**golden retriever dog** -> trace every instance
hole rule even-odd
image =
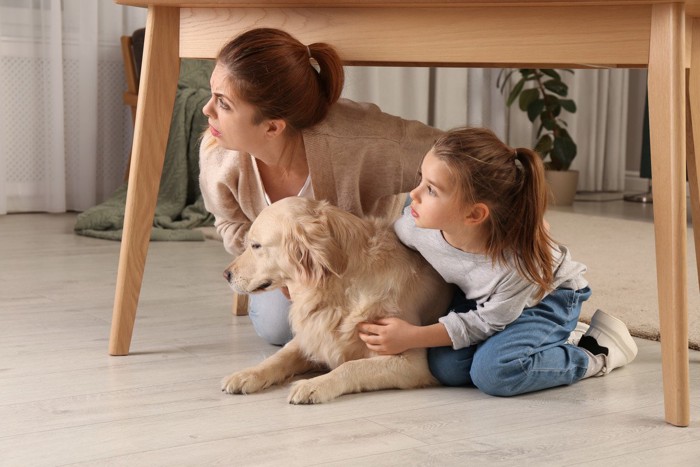
[[[294,337],[288,344],[256,366],[237,372],[223,379],[222,390],[228,393],[252,393],[287,381],[295,375],[318,370],[331,371],[309,379],[298,380],[292,385],[288,400],[291,404],[310,404],[327,402],[343,394],[393,388],[419,388],[439,384],[429,371],[425,349],[412,349],[399,355],[383,356],[369,350],[358,336],[357,323],[395,316],[417,325],[433,324],[445,312],[452,297],[452,289],[418,253],[404,246],[397,238],[390,223],[377,219],[362,219],[322,201],[291,197],[270,205],[255,219],[248,233],[244,252],[229,265],[223,275],[236,293],[249,294],[287,286],[292,301],[289,318]]]

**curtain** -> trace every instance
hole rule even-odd
[[[120,7],[111,0],[86,1],[78,0],[0,0],[0,143],[0,213],[37,211],[46,212],[64,212],[68,210],[84,210],[105,198],[121,183],[130,148],[132,125],[130,114],[122,99],[125,84],[119,37],[145,25],[145,9]]]
[[[511,108],[505,107],[505,97],[496,86],[499,69],[423,68],[363,67],[349,67],[347,71],[347,78],[344,96],[355,100],[375,102],[386,112],[421,121],[443,129],[466,125],[488,127],[510,145],[518,147],[534,147],[537,125],[531,123],[515,103]],[[636,116],[628,121],[629,109],[637,109],[644,100],[643,90],[636,86],[630,88],[630,70],[620,69],[584,70],[578,69],[573,74],[563,73],[564,79],[569,86],[569,96],[577,102],[577,112],[564,118],[579,150],[571,169],[580,171],[578,191],[624,191],[627,158],[638,159],[640,154],[628,155],[628,146],[637,151],[641,130],[641,119]]]
[[[131,148],[132,122],[129,111],[122,101],[125,84],[119,38],[145,25],[146,9],[117,6],[112,0],[0,0],[0,204],[0,213],[37,211],[46,212],[82,211],[101,202],[123,183],[124,168]],[[505,108],[504,97],[496,87],[496,69],[367,67],[348,67],[344,96],[355,100],[376,102],[386,112],[422,121],[444,129],[465,125],[489,127],[512,146],[533,146],[535,128],[518,108]],[[579,151],[572,167],[581,171],[579,190],[623,190],[625,159],[639,160],[638,153],[628,157],[629,148],[640,148],[635,138],[641,136],[641,118],[627,118],[629,109],[643,108],[644,86],[632,86],[636,92],[627,91],[629,70],[576,70],[575,74],[567,78],[579,111],[566,119]]]

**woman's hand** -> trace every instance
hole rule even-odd
[[[396,355],[414,347],[414,334],[419,327],[411,324],[399,318],[384,318],[373,322],[363,322],[358,324],[359,336],[365,343],[369,349],[381,355]]]

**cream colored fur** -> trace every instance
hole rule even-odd
[[[284,199],[266,208],[254,221],[248,234],[245,251],[228,266],[225,275],[233,290],[239,293],[254,293],[287,285],[292,301],[289,316],[294,338],[279,351],[258,365],[232,374],[222,380],[222,389],[229,393],[252,393],[311,370],[331,370],[320,376],[295,382],[289,395],[289,402],[296,404],[322,403],[347,393],[393,388],[419,388],[438,384],[428,369],[425,349],[414,349],[395,356],[380,356],[368,349],[358,336],[356,324],[390,316],[398,316],[414,324],[433,324],[445,312],[452,295],[451,289],[420,255],[402,245],[387,222],[376,219],[361,219],[325,202],[293,197]]]

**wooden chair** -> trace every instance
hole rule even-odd
[[[133,49],[133,41],[131,36],[121,36],[121,48],[124,65],[125,76],[127,84],[127,91],[124,92],[123,97],[123,103],[131,107],[132,120],[135,124],[136,114],[136,109],[138,97],[139,76],[137,72]]]
[[[145,29],[141,29],[134,32],[133,36],[121,35],[121,48],[124,65],[124,69],[127,85],[127,89],[123,95],[123,103],[131,108],[132,119],[135,124],[139,87],[141,59],[143,48],[143,38]],[[248,296],[233,293],[232,314],[239,316],[244,316],[248,314]],[[125,170],[124,181],[128,181],[131,155]]]
[[[121,36],[121,49],[124,65],[125,76],[127,84],[127,89],[123,95],[123,103],[131,107],[132,121],[135,125],[140,75],[141,61],[142,57],[145,32],[144,28],[134,31],[133,36]],[[125,169],[124,178],[124,182],[128,181],[131,162],[131,153]]]

